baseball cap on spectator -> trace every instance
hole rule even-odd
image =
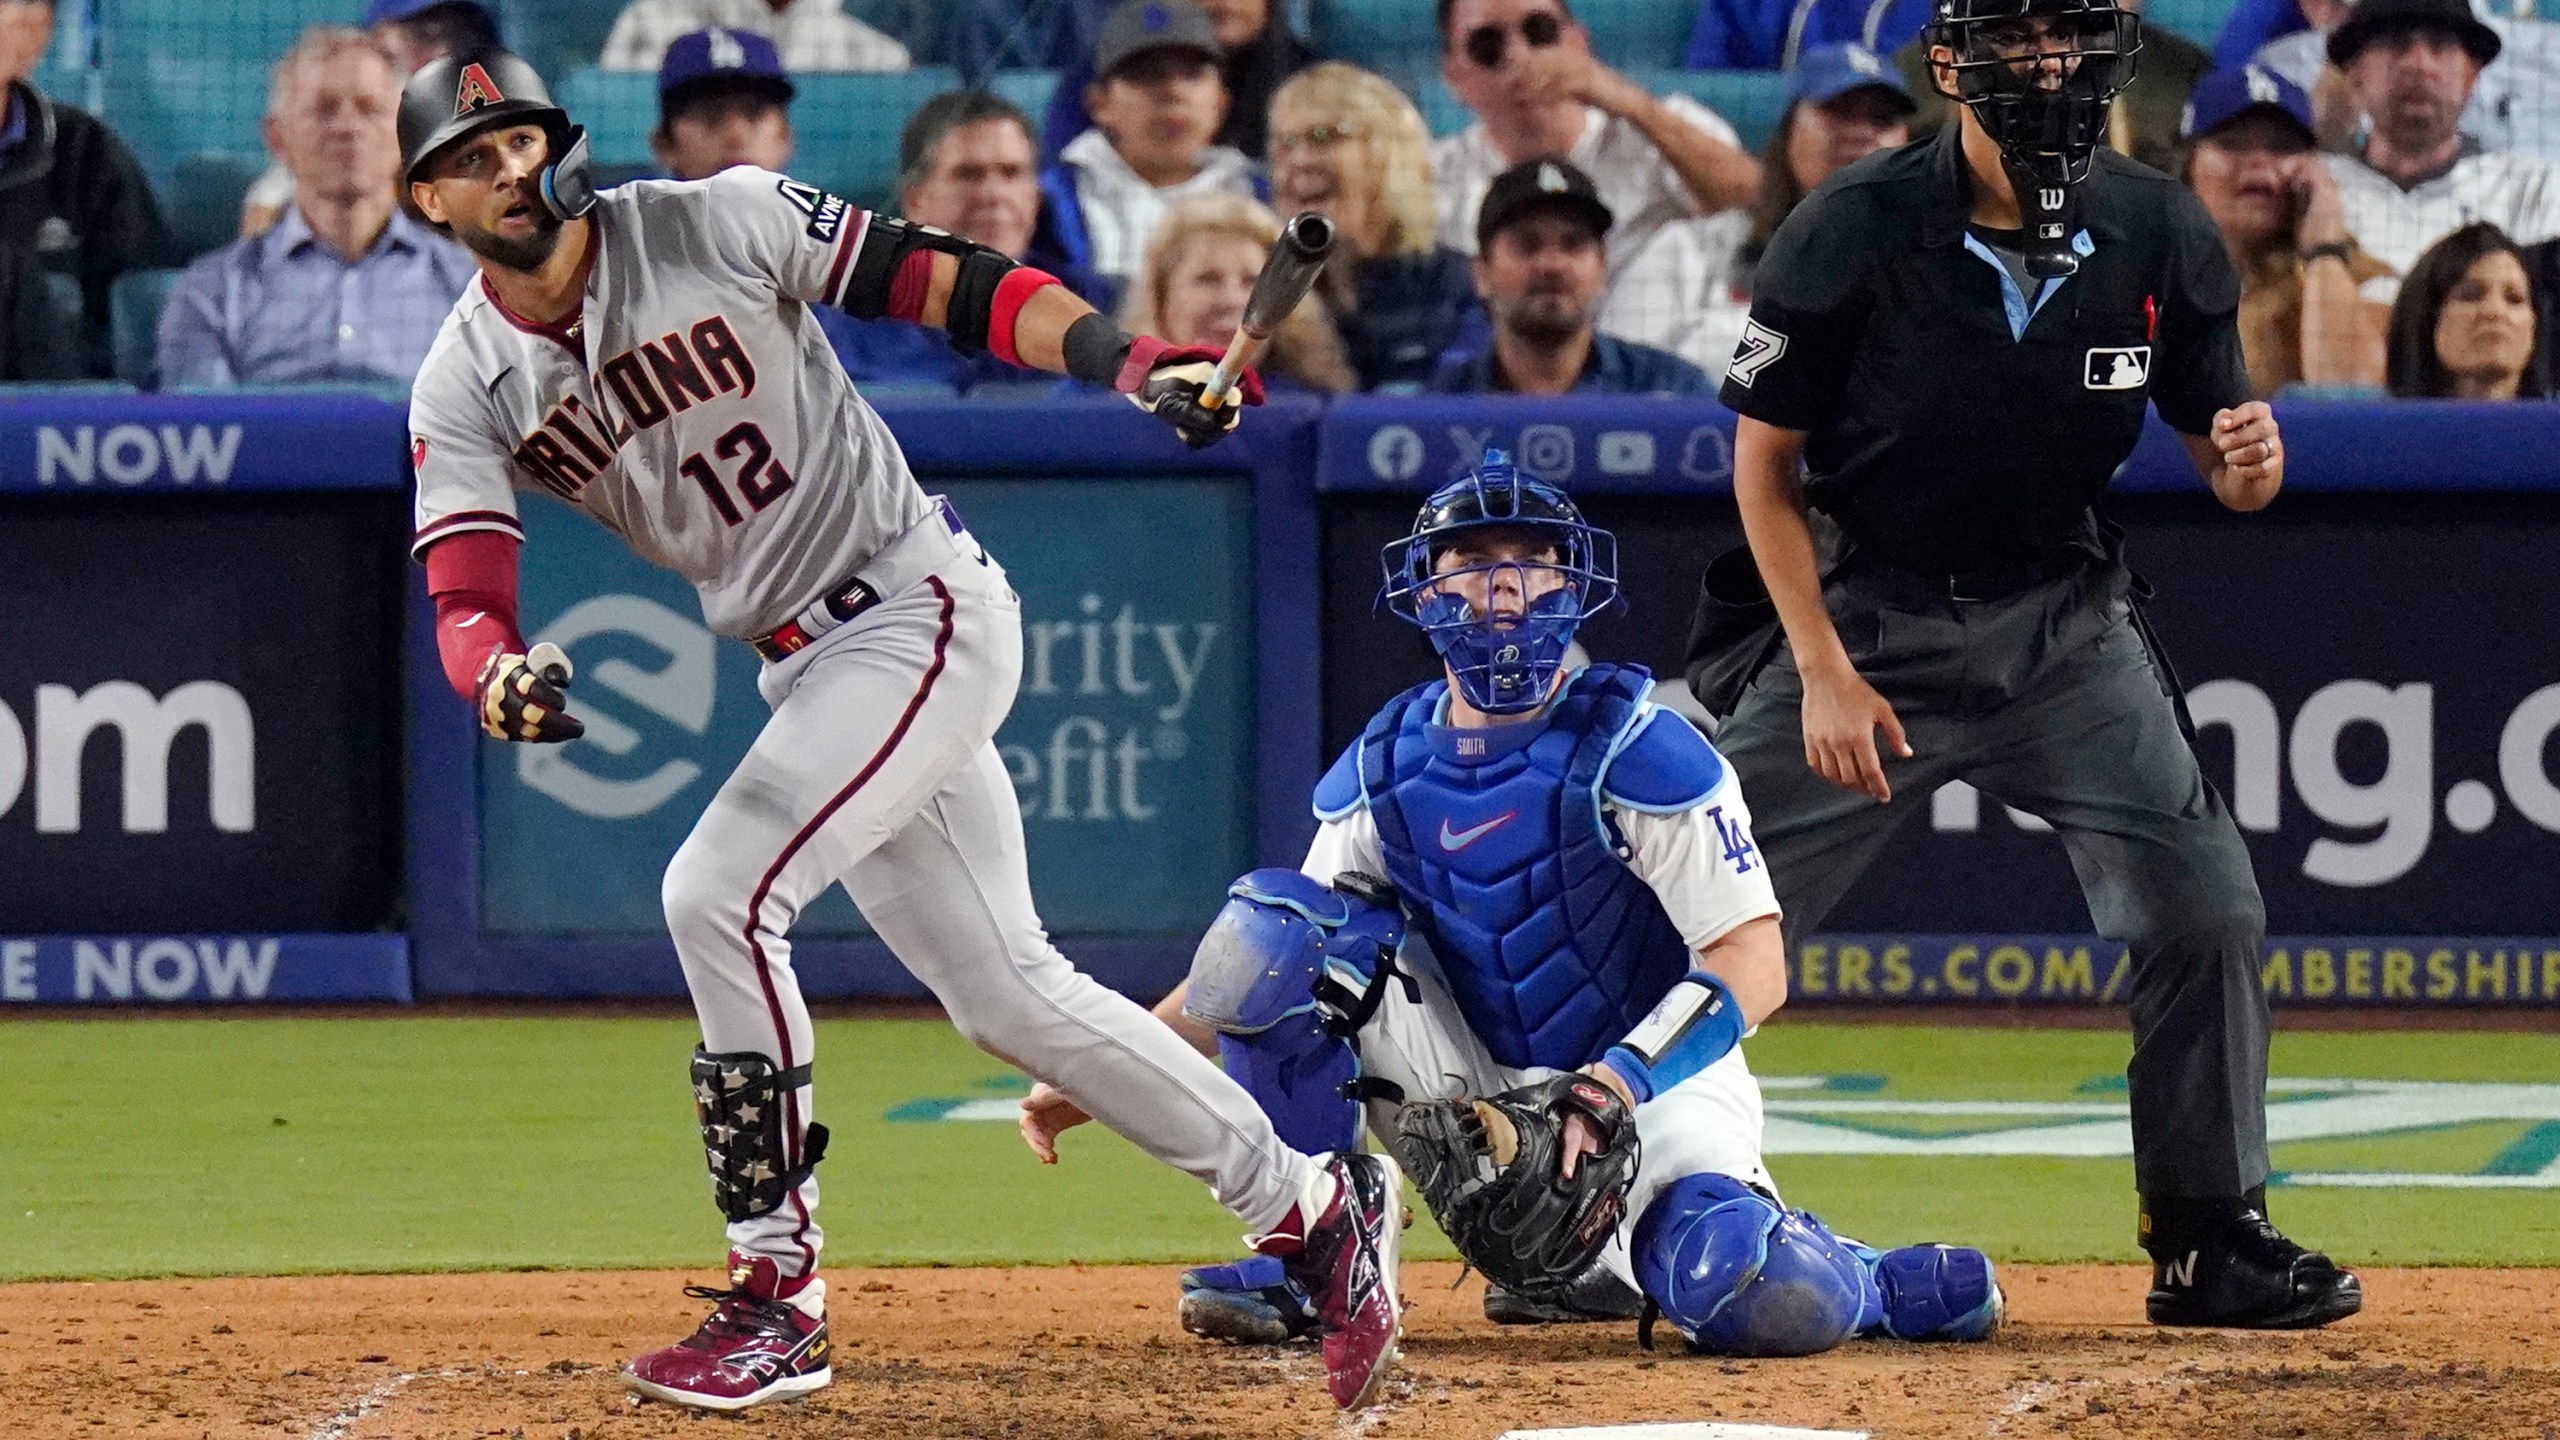
[[[1183,0],[1130,0],[1112,12],[1102,26],[1096,45],[1093,72],[1097,80],[1104,79],[1134,58],[1157,50],[1180,49],[1199,53],[1213,64],[1224,64],[1225,51],[1216,38],[1215,24],[1205,12]]]
[[[369,0],[362,21],[364,27],[369,28],[390,22],[407,20],[426,11],[450,5],[459,5],[479,12],[494,33],[498,29],[496,19],[489,7],[471,0]]]
[[[2282,117],[2298,130],[2304,146],[2316,146],[2317,140],[2310,98],[2298,85],[2269,67],[2253,63],[2212,72],[2195,83],[2182,115],[2181,138],[2191,140],[2206,136],[2247,115],[2263,113]]]
[[[658,86],[662,126],[706,95],[745,92],[761,93],[779,104],[788,104],[796,93],[772,40],[752,31],[714,27],[681,35],[670,44],[659,69]]]
[[[1804,51],[1790,77],[1789,102],[1823,104],[1860,89],[1874,88],[1891,96],[1899,113],[1909,115],[1918,109],[1897,67],[1884,62],[1869,48],[1854,41],[1817,46]]]
[[[2502,50],[2501,36],[2475,16],[2467,0],[2360,0],[2347,17],[2328,35],[2327,55],[2332,64],[2344,69],[2373,41],[2385,35],[2417,31],[2433,31],[2454,37],[2478,64],[2486,67]]]
[[[1605,235],[1614,222],[1614,214],[1599,197],[1591,176],[1562,158],[1525,161],[1501,173],[1490,184],[1479,210],[1476,232],[1480,252],[1505,227],[1534,212],[1553,209],[1577,214],[1589,220],[1598,234]]]

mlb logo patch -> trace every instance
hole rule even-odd
[[[2087,389],[2099,391],[2127,391],[2144,389],[2147,384],[2152,354],[2151,346],[2145,345],[2119,348],[2092,348],[2087,352],[2084,382]]]

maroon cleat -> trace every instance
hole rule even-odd
[[[1311,1225],[1304,1200],[1274,1233],[1252,1240],[1257,1251],[1281,1257],[1287,1275],[1311,1298],[1319,1320],[1329,1393],[1342,1410],[1368,1405],[1398,1356],[1400,1309],[1397,1288],[1399,1246],[1404,1225],[1402,1175],[1393,1160],[1381,1155],[1346,1153],[1335,1155],[1322,1172],[1336,1181],[1332,1198]]]
[[[686,1286],[686,1295],[720,1302],[693,1335],[675,1345],[635,1358],[622,1371],[626,1386],[642,1395],[686,1406],[717,1411],[737,1411],[772,1400],[806,1395],[831,1383],[831,1348],[824,1314],[808,1315],[791,1301],[811,1280],[783,1281],[774,1260],[731,1253],[730,1289]]]

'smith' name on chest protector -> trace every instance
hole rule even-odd
[[[1578,1068],[1595,1060],[1631,1029],[1690,968],[1687,947],[1650,886],[1628,867],[1602,811],[1602,777],[1611,757],[1639,723],[1651,676],[1639,666],[1594,665],[1574,676],[1541,721],[1527,726],[1461,730],[1433,723],[1447,685],[1435,681],[1399,696],[1374,717],[1359,743],[1360,781],[1390,876],[1438,960],[1461,1012],[1496,1062],[1512,1067]]]

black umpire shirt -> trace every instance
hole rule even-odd
[[[2104,149],[2079,193],[2078,273],[2036,286],[2017,263],[2015,239],[1968,225],[1970,184],[1956,124],[1932,138],[1869,157],[1840,172],[1807,197],[1777,230],[1755,274],[1752,311],[1720,395],[1731,409],[1774,426],[1806,432],[1807,501],[1837,521],[1860,553],[1929,576],[1967,575],[2045,565],[2097,544],[2092,506],[2138,439],[2149,403],[2178,431],[2204,435],[2217,411],[2252,399],[2236,322],[2241,283],[2215,224],[2187,186]]]

